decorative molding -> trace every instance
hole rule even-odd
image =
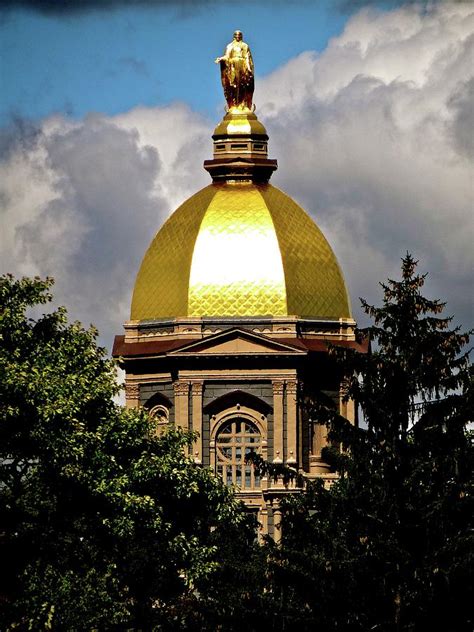
[[[173,386],[174,390],[175,396],[187,396],[189,393],[189,383],[187,382],[174,382]]]
[[[165,425],[169,423],[169,412],[168,408],[160,404],[158,404],[149,410],[149,414],[155,418],[158,424]]]
[[[126,380],[125,385],[125,392],[126,398],[127,400],[132,399],[139,399],[140,393],[140,384],[135,382],[127,382]]]
[[[267,434],[268,430],[266,417],[259,414],[257,411],[242,405],[238,410],[234,405],[212,416],[210,426],[210,438],[211,442],[214,441],[220,427],[223,424],[230,419],[237,417],[245,419],[255,424],[259,431],[262,438],[262,445],[266,450],[267,442]]]
[[[286,386],[287,394],[296,396],[296,395],[298,391],[298,385],[296,381],[287,381]]]
[[[275,453],[275,456],[272,463],[279,464],[283,463],[283,461],[281,457],[280,451],[278,449]]]
[[[296,371],[290,371],[286,369],[250,369],[220,368],[222,369],[196,370],[184,370],[180,371],[180,380],[192,382],[195,381],[203,382],[210,381],[224,382],[233,381],[246,381],[255,380],[259,382],[269,382],[277,380],[294,380],[296,377]]]
[[[191,388],[193,396],[198,396],[202,395],[203,389],[203,382],[194,382],[191,384]]]
[[[284,389],[284,381],[276,380],[272,382],[273,390],[274,395],[283,395]]]

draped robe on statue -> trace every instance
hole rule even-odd
[[[252,109],[252,103],[254,88],[254,67],[251,53],[247,44],[242,41],[234,39],[226,48],[225,55],[219,59],[221,74],[221,79],[228,108],[248,109]]]

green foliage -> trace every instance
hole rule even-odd
[[[252,451],[245,457],[246,463],[254,464],[254,466],[261,476],[265,476],[277,483],[278,481],[286,486],[291,482],[293,482],[300,487],[304,485],[304,479],[301,473],[296,470],[296,469],[281,463],[272,463],[264,460],[258,453]]]
[[[467,355],[462,349],[469,339],[440,315],[445,305],[421,296],[424,277],[416,274],[416,263],[408,254],[403,260],[401,280],[383,284],[384,300],[381,308],[362,303],[375,324],[358,334],[370,338],[371,348],[366,355],[334,347],[331,352],[344,375],[345,398],[357,401],[365,422],[358,428],[340,416],[323,392],[307,403],[312,421],[328,425],[330,444],[324,456],[341,475],[329,490],[318,481],[283,502],[284,520],[282,545],[255,545],[255,526],[225,486],[206,469],[195,466],[185,455],[192,435],[171,428],[161,437],[145,411],[126,411],[112,401],[117,391],[115,365],[97,345],[95,330],[68,323],[64,308],[34,319],[26,314],[49,302],[52,280],[1,278],[0,285],[0,553],[3,567],[0,579],[0,616],[8,629],[282,630],[417,632],[426,629],[469,632],[474,625],[470,611],[473,559],[472,435],[466,429],[472,418],[472,383]],[[255,454],[251,460],[269,476],[298,481],[294,470],[265,464]]]
[[[416,263],[409,254],[403,259],[401,280],[382,285],[384,293],[383,306],[374,307],[362,302],[375,324],[358,334],[370,339],[372,347],[367,355],[335,348],[331,351],[345,374],[345,396],[358,402],[365,424],[356,428],[334,410],[322,395],[311,402],[308,410],[314,422],[328,424],[331,445],[324,456],[342,476],[328,491],[320,484],[311,484],[305,494],[286,501],[282,548],[271,550],[270,574],[275,609],[280,611],[280,621],[288,620],[304,629],[410,631],[432,629],[461,632],[473,629],[472,609],[473,528],[472,443],[466,426],[472,421],[472,385],[467,354],[462,352],[469,336],[449,327],[451,319],[439,317],[445,304],[421,296],[425,277],[416,274]]]
[[[65,309],[59,309],[35,319],[27,316],[27,310],[49,302],[52,280],[28,279],[16,280],[7,275],[0,279],[0,550],[3,568],[0,590],[0,616],[10,629],[58,629],[77,630],[114,628],[153,629],[185,629],[200,620],[197,587],[211,581],[225,555],[218,552],[230,529],[249,536],[244,514],[228,488],[207,469],[196,467],[184,454],[192,435],[172,429],[160,437],[145,411],[126,411],[112,401],[118,391],[115,365],[96,344],[96,330],[84,330],[78,323],[68,324]]]
[[[265,594],[267,585],[266,568],[266,548],[256,543],[256,531],[255,516],[247,515],[245,524],[236,525],[229,524],[224,538],[216,533],[216,545],[219,549],[219,566],[215,573],[211,574],[198,584],[200,596],[199,603],[201,618],[199,630],[211,632],[222,630],[229,632],[240,632],[244,630],[261,630],[266,628]]]

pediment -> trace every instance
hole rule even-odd
[[[244,330],[235,328],[209,336],[202,340],[188,344],[176,350],[169,353],[170,356],[195,355],[290,355],[305,355],[307,352],[287,344],[283,344],[276,340]]]

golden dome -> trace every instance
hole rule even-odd
[[[160,229],[145,255],[136,280],[132,301],[131,316],[132,320],[149,320],[177,317],[294,316],[330,319],[351,318],[349,300],[343,277],[335,255],[321,231],[301,207],[280,190],[266,183],[228,181],[209,185],[185,201]]]

